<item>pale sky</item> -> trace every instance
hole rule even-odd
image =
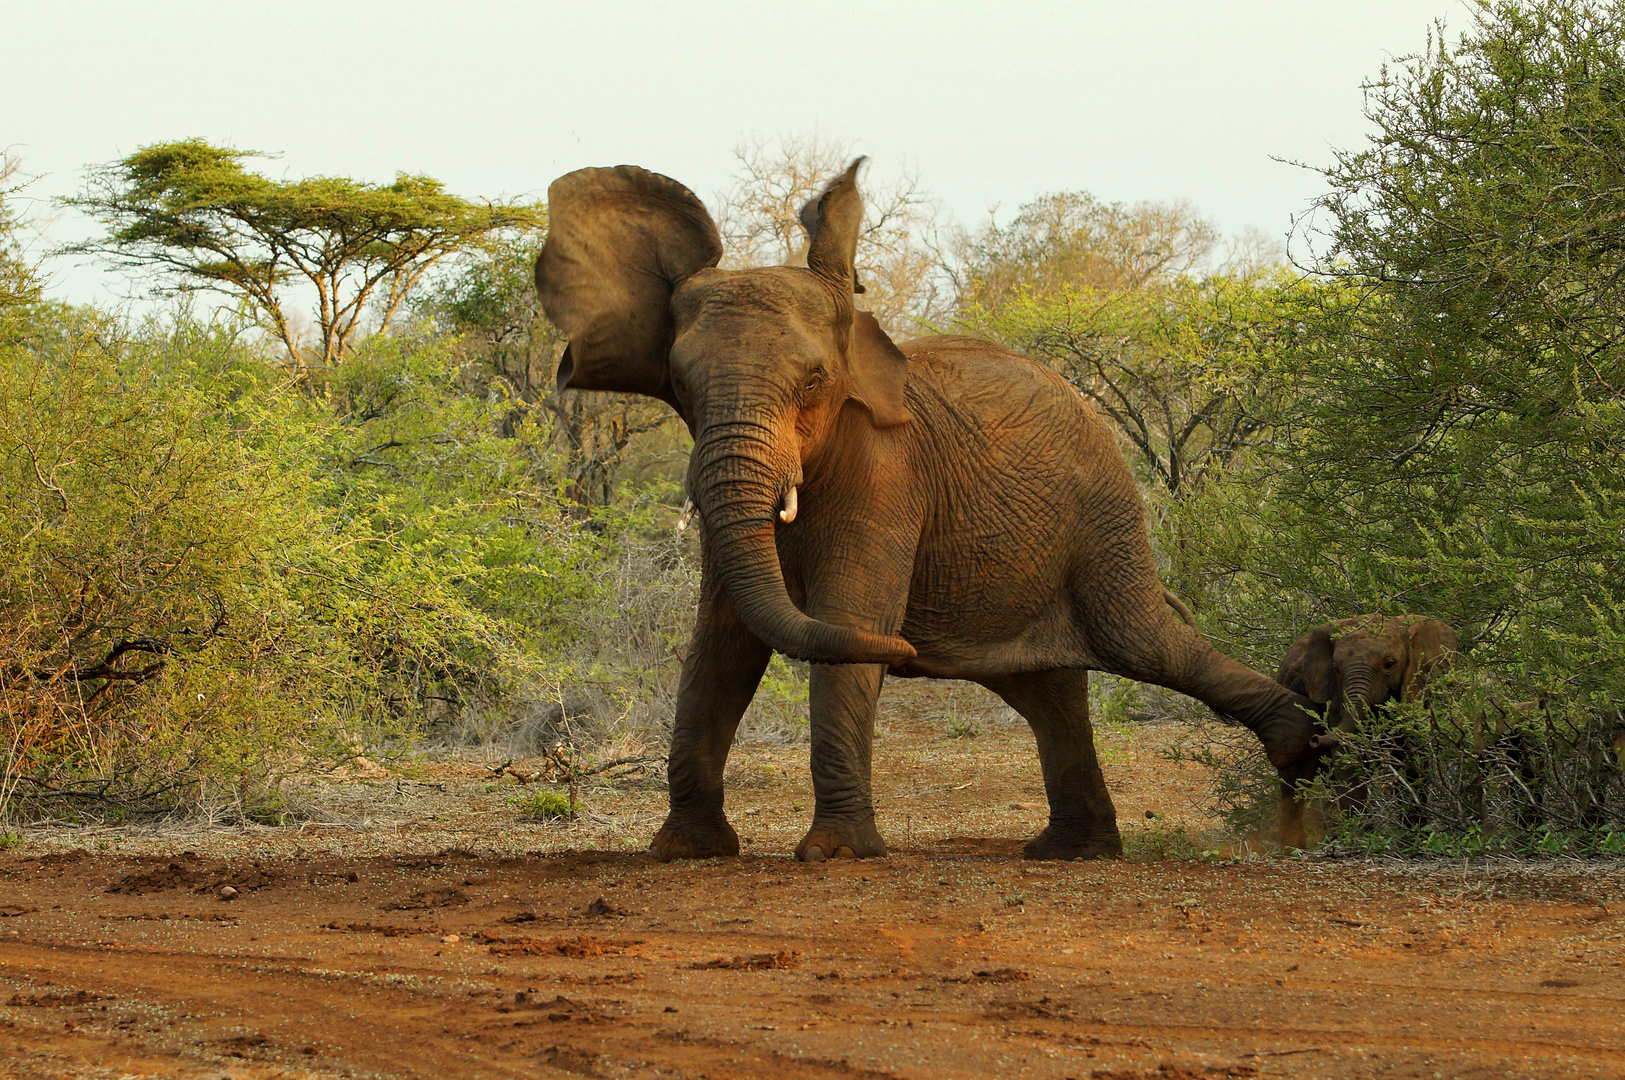
[[[709,201],[727,185],[740,141],[815,134],[870,155],[876,179],[910,168],[951,214],[970,225],[1048,191],[1085,189],[1108,201],[1186,198],[1230,235],[1250,225],[1278,237],[1322,189],[1318,177],[1272,158],[1327,163],[1332,147],[1359,145],[1365,134],[1360,87],[1389,58],[1422,49],[1434,17],[1463,30],[1471,18],[1463,0],[1075,0],[1071,3],[859,2],[506,3],[226,2],[157,3],[0,0],[0,143],[21,157],[39,199],[78,191],[83,165],[111,161],[149,143],[192,137],[282,155],[259,166],[273,176],[338,175],[387,182],[398,170],[430,174],[464,197],[542,195],[552,178],[580,166],[634,163],[674,176]],[[110,300],[128,285],[97,268],[53,263],[53,295],[76,301]],[[86,235],[86,221],[56,210],[44,242],[56,244]]]

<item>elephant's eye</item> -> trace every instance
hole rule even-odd
[[[809,393],[814,392],[822,386],[826,377],[824,370],[821,368],[815,368],[808,374],[804,387],[804,392]]]
[[[1384,669],[1390,669],[1396,665],[1397,661],[1396,657],[1388,656],[1384,662]]]

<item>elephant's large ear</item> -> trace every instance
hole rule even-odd
[[[1317,704],[1324,705],[1331,701],[1333,694],[1333,647],[1332,636],[1336,624],[1326,623],[1313,629],[1295,641],[1284,656],[1276,678],[1285,687],[1308,697]]]
[[[876,426],[882,428],[908,423],[912,418],[905,401],[905,389],[908,372],[907,358],[882,329],[873,315],[865,311],[855,311],[852,326],[852,343],[849,358],[852,397],[868,409]]]
[[[535,265],[536,284],[544,311],[569,341],[557,375],[559,388],[633,392],[676,402],[670,385],[668,357],[675,332],[669,301],[677,285],[700,269],[717,265],[723,252],[718,230],[697,196],[672,179],[631,165],[577,170],[554,181],[548,192],[549,234]]]
[[[1408,656],[1401,686],[1401,701],[1423,700],[1429,675],[1447,666],[1459,651],[1459,639],[1455,629],[1440,620],[1424,618],[1416,621],[1407,632]]]
[[[801,220],[809,235],[808,268],[827,280],[842,285],[849,292],[862,292],[856,281],[855,258],[863,211],[862,202],[857,186],[857,173],[865,158],[859,157],[853,161],[845,173],[830,184],[818,200],[802,209]]]

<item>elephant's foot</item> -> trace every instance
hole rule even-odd
[[[815,823],[796,848],[796,857],[802,861],[816,862],[829,858],[861,858],[885,856],[888,850],[871,818],[861,823]]]
[[[1025,845],[1023,852],[1026,859],[1071,861],[1104,858],[1120,858],[1124,852],[1121,838],[1114,825],[1107,831],[1099,829],[1088,831],[1059,829],[1051,823],[1036,837]]]
[[[651,853],[663,863],[676,859],[697,859],[721,856],[736,856],[739,852],[739,839],[737,833],[725,818],[719,817],[702,822],[677,819],[671,816],[653,838],[650,847]]]
[[[1309,704],[1308,699],[1295,697],[1294,701],[1259,725],[1255,730],[1271,764],[1284,775],[1288,772],[1302,770],[1306,764],[1312,770],[1313,766],[1324,754],[1326,748],[1317,738],[1315,719],[1304,707]]]

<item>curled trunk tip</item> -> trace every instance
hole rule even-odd
[[[780,564],[775,535],[775,521],[793,522],[798,510],[799,465],[781,468],[763,459],[762,448],[737,437],[697,438],[692,468],[697,468],[693,490],[705,521],[714,570],[738,614],[753,634],[769,647],[793,659],[826,664],[863,663],[898,664],[915,658],[917,650],[899,637],[824,622],[804,614],[790,599]]]

